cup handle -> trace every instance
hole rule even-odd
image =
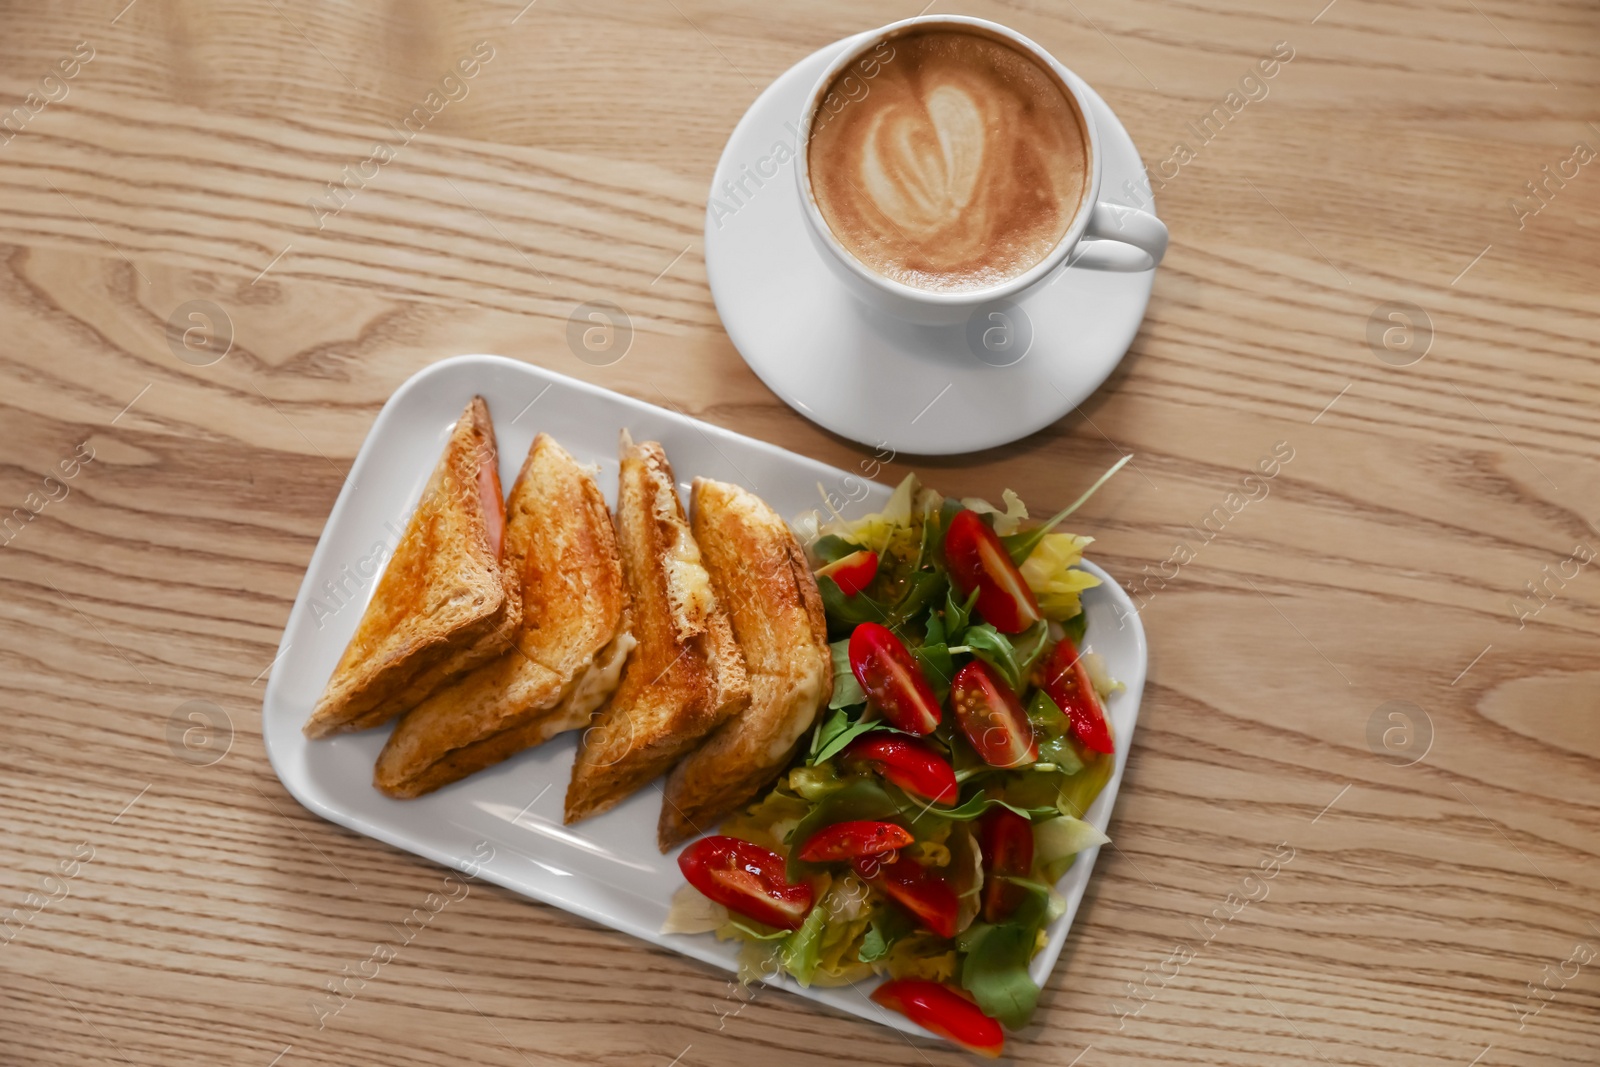
[[[1068,266],[1083,269],[1122,272],[1139,272],[1154,269],[1161,261],[1167,248],[1169,236],[1165,224],[1148,212],[1125,205],[1102,201],[1094,206],[1081,242],[1067,262]]]

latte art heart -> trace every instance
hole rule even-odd
[[[941,31],[916,34],[892,41],[895,52],[866,87],[816,128],[807,152],[814,196],[828,226],[851,253],[876,272],[920,289],[949,290],[984,288],[1026,271],[1052,251],[1076,214],[1087,180],[1087,152],[1078,113],[1059,86],[1033,59],[999,41],[974,34]]]
[[[956,86],[937,86],[929,95],[925,108],[886,109],[874,118],[864,138],[861,159],[862,186],[874,206],[896,226],[910,233],[927,234],[958,219],[972,203],[980,176],[985,147],[984,118],[972,97]]]

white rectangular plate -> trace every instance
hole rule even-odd
[[[851,507],[856,514],[881,508],[891,489],[756,440],[510,359],[476,354],[448,359],[420,371],[390,397],[365,441],[326,525],[289,618],[265,696],[262,732],[272,767],[303,806],[332,822],[717,967],[736,971],[737,946],[704,935],[661,935],[672,894],[683,884],[674,853],[661,856],[654,841],[661,796],[658,782],[601,816],[567,828],[561,816],[577,735],[570,733],[430,795],[411,801],[390,800],[371,787],[372,768],[389,728],[311,742],[300,730],[361,617],[381,569],[417,501],[461,410],[474,394],[485,396],[495,421],[503,485],[510,486],[537,431],[548,432],[582,463],[596,464],[607,501],[615,505],[618,431],[664,444],[684,492],[697,475],[745,485],[791,520],[818,507],[818,483],[839,497],[867,493]],[[1147,669],[1143,631],[1126,593],[1092,565],[1105,584],[1086,594],[1087,644],[1127,688],[1111,698],[1108,709],[1118,741],[1116,773],[1087,815],[1103,832],[1123,776]],[[1030,969],[1042,985],[1054,966],[1093,867],[1097,849],[1084,852],[1059,884],[1068,905]],[[785,975],[778,985],[832,1007],[917,1034],[926,1032],[866,999],[871,986],[804,990]],[[1058,492],[1064,498],[1079,493],[1094,472],[1086,471]]]

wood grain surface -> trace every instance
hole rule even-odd
[[[704,195],[723,140],[764,84],[825,42],[917,12],[883,0],[769,6],[708,0],[311,3],[306,0],[7,2],[0,6],[0,533],[0,826],[5,878],[0,945],[0,1064],[162,1064],[959,1064],[961,1055],[775,992],[738,992],[721,973],[477,882],[322,1028],[310,1004],[440,885],[443,869],[316,819],[288,796],[266,763],[259,732],[262,687],[297,587],[350,462],[385,398],[413,372],[451,353],[498,351],[851,468],[870,454],[791,413],[745,367],[718,324],[701,260]],[[1591,1065],[1600,1060],[1600,570],[1600,370],[1595,369],[1600,193],[1600,134],[1600,9],[1582,0],[1126,0],[977,0],[959,10],[1007,22],[1057,52],[1116,108],[1154,171],[1185,141],[1192,151],[1157,197],[1174,239],[1142,330],[1117,374],[1074,414],[1018,445],[957,459],[895,463],[958,495],[1014,488],[1041,508],[1064,501],[1121,452],[1138,457],[1079,517],[1097,558],[1141,596],[1154,670],[1107,848],[1033,1027],[1010,1042],[1015,1061],[1045,1065]],[[453,99],[332,213],[312,208],[482,43],[493,51]],[[600,369],[566,346],[567,315],[586,300],[615,301],[639,331],[625,360]],[[1295,56],[1207,142],[1192,131],[1280,41]],[[1247,505],[1228,502],[1275,446],[1293,454]],[[221,708],[214,731],[184,737],[190,700]],[[1274,850],[1293,856],[1268,883],[1245,880]]]

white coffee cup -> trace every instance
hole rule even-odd
[[[807,229],[829,266],[852,293],[872,308],[915,323],[940,325],[965,321],[976,309],[1002,300],[1017,301],[1048,282],[1058,271],[1071,268],[1114,271],[1145,271],[1160,263],[1168,243],[1167,227],[1151,213],[1099,198],[1103,168],[1100,140],[1086,84],[1034,41],[999,24],[966,16],[932,15],[906,19],[860,36],[828,65],[809,94],[797,128],[802,130],[795,172]],[[998,284],[981,289],[950,291],[920,289],[889,278],[868,267],[841,244],[824,218],[812,189],[808,148],[814,120],[833,81],[858,61],[864,61],[885,42],[930,28],[977,33],[1001,40],[1034,60],[1056,78],[1080,114],[1088,147],[1087,186],[1071,223],[1052,251],[1030,269]],[[850,102],[840,98],[839,108]]]

